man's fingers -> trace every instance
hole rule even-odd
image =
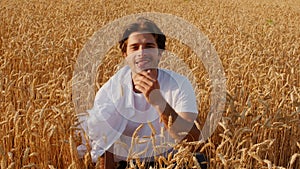
[[[135,85],[135,88],[140,92],[144,93],[145,89],[141,86],[139,85]]]
[[[148,100],[149,100],[150,93],[155,89],[160,89],[159,84],[157,80],[151,77],[151,70],[146,70],[148,71],[143,71],[139,73],[134,75],[132,79],[133,79],[134,88],[138,90],[138,91],[143,93],[147,101]]]
[[[147,76],[143,74],[136,74],[136,76],[135,74],[133,78],[134,82],[136,82],[141,81],[151,85],[153,85],[154,82],[156,82],[156,80],[152,78],[148,75]]]
[[[141,87],[145,90],[146,90],[145,92],[149,91],[147,90],[153,90],[151,89],[157,88],[158,85],[154,84],[156,83],[145,78],[140,78],[142,79],[138,79],[134,81],[134,85],[136,86],[140,86]]]
[[[146,71],[142,71],[137,74],[137,75],[141,75],[154,82],[156,81],[156,79],[151,77],[150,75],[151,71],[150,69]]]

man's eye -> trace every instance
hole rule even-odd
[[[146,45],[146,48],[155,48],[155,45],[149,44],[151,45]]]
[[[138,46],[132,46],[131,49],[134,50],[138,50]]]

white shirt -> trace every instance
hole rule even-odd
[[[133,91],[131,74],[131,70],[127,65],[121,69],[104,84],[97,93],[94,102],[94,107],[90,110],[88,110],[89,115],[80,119],[83,120],[82,127],[88,135],[91,147],[91,154],[93,162],[96,162],[98,157],[102,155],[106,151],[114,144],[114,150],[109,151],[113,151],[118,160],[126,160],[128,156],[139,158],[145,158],[162,153],[171,148],[170,145],[166,146],[171,140],[165,138],[171,138],[166,131],[161,131],[164,129],[164,124],[159,120],[159,116],[155,109],[149,104],[146,101],[143,95]],[[158,69],[158,81],[160,85],[160,91],[165,99],[176,112],[187,112],[198,113],[195,94],[192,86],[187,78],[169,70],[162,69]],[[139,139],[132,139],[132,134],[140,124],[144,124],[137,134]],[[82,156],[86,150],[84,143],[78,147],[79,156]],[[152,131],[148,124],[150,121],[156,132],[156,134],[152,134]],[[155,145],[153,145],[152,135],[155,137]]]

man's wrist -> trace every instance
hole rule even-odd
[[[167,103],[163,96],[162,95],[160,91],[161,90],[154,90],[150,93],[149,98],[150,103],[157,111],[158,109],[159,113],[162,113],[166,107]]]

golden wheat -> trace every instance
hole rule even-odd
[[[107,1],[74,1],[10,0],[1,0],[0,5],[0,109],[1,113],[0,122],[0,154],[1,168],[85,168],[94,167],[88,152],[82,162],[78,157],[76,147],[81,138],[76,134],[78,121],[78,116],[75,112],[74,102],[93,99],[92,95],[85,98],[72,98],[72,87],[73,73],[79,53],[92,34],[111,21],[130,14],[149,11],[167,13],[181,17],[194,25],[208,37],[215,48],[223,64],[226,75],[227,96],[226,107],[222,120],[213,135],[205,142],[183,143],[175,146],[176,152],[171,152],[166,160],[163,156],[156,158],[159,165],[165,164],[166,168],[181,167],[200,168],[193,157],[192,147],[198,146],[195,152],[203,152],[208,156],[210,168],[300,168],[300,147],[299,143],[300,133],[300,56],[300,12],[300,2],[292,0],[282,1],[263,0],[259,1],[233,0],[207,0],[197,1],[191,0],[157,1],[145,2],[132,0],[127,2]],[[188,74],[195,76],[199,113],[199,119],[196,124],[197,128],[201,128],[210,109],[211,83],[205,67],[189,47],[176,39],[168,38],[167,49],[183,60],[192,71]],[[123,59],[115,44],[107,53],[98,68],[94,91],[95,92],[115,73]],[[172,67],[180,72],[185,72],[180,63],[174,64],[176,60],[162,60],[164,65]],[[87,105],[77,109],[86,110],[93,105]],[[129,160],[129,168],[134,168],[133,160]],[[136,164],[143,167],[144,162]]]

